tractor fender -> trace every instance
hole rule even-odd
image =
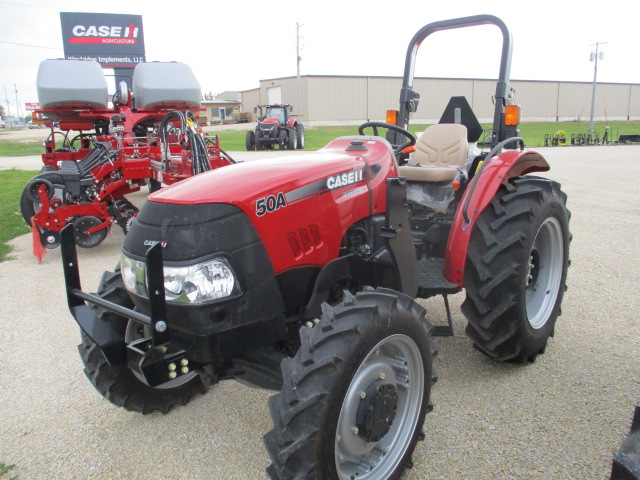
[[[467,252],[471,236],[476,220],[493,199],[502,183],[506,183],[509,179],[533,172],[544,172],[550,169],[549,164],[541,154],[531,151],[507,151],[490,159],[483,170],[476,175],[462,197],[454,218],[446,249],[443,273],[448,280],[463,287],[463,282]]]
[[[294,129],[297,125],[297,122],[295,118],[289,118],[287,124],[288,128]]]

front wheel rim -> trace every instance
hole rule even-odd
[[[535,329],[540,329],[545,325],[551,316],[556,304],[559,293],[564,263],[563,232],[559,221],[554,217],[549,217],[543,222],[537,233],[530,252],[525,287],[526,311],[530,326]]]
[[[337,425],[335,441],[335,464],[339,478],[343,480],[356,478],[360,479],[387,478],[396,470],[411,443],[422,407],[425,385],[425,374],[421,352],[414,340],[404,334],[396,334],[383,339],[370,351],[355,373],[344,398]],[[356,425],[358,409],[363,401],[362,395],[373,383],[383,381],[397,392],[398,400],[395,415],[387,431],[379,441],[366,441],[361,435]]]

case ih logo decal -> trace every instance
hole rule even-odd
[[[328,178],[326,184],[328,189],[332,190],[338,188],[349,185],[359,182],[363,180],[363,169],[357,169],[334,176]]]
[[[69,39],[69,43],[88,43],[111,44],[121,44],[136,45],[139,29],[133,24],[125,27],[119,26],[115,26],[75,25],[72,29],[73,36]]]
[[[164,241],[160,242],[161,241],[151,240],[144,240],[143,245],[146,246],[150,246],[150,247],[154,246],[159,243],[160,243],[162,248],[164,248],[167,246],[168,242]]]
[[[256,216],[261,217],[268,213],[271,213],[289,205],[304,201],[340,188],[356,184],[364,181],[369,182],[380,172],[380,164],[375,164],[364,168],[359,168],[325,178],[314,182],[286,193],[281,192],[256,200]],[[367,186],[351,189],[343,196],[347,197],[354,196],[368,191]]]

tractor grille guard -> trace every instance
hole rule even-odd
[[[164,294],[162,248],[160,242],[147,250],[146,257],[148,271],[150,316],[104,299],[96,295],[83,292],[81,288],[73,224],[68,224],[61,232],[61,249],[68,305],[73,316],[81,328],[102,351],[110,365],[117,365],[125,363],[145,376],[148,383],[152,386],[168,381],[158,374],[157,363],[162,365],[170,338],[166,323],[166,302]],[[121,335],[107,323],[97,318],[96,313],[91,309],[90,304],[97,305],[115,313],[140,323],[151,328],[151,337],[142,339],[127,345]],[[165,358],[171,361],[185,357],[184,351],[173,353]]]

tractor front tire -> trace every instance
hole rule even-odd
[[[84,365],[84,373],[99,393],[112,403],[127,410],[145,414],[157,411],[166,414],[174,407],[188,404],[197,394],[204,394],[209,387],[209,383],[205,376],[196,372],[184,376],[182,381],[177,382],[173,381],[158,387],[152,387],[148,385],[124,364],[113,366],[108,363],[99,348],[85,333],[81,332],[82,341],[78,349]],[[98,291],[100,297],[126,307],[133,308],[133,303],[126,291],[118,269],[114,272],[104,272]],[[108,323],[126,339],[138,336],[136,324],[128,319],[102,308],[94,306],[94,310],[100,319]]]
[[[288,149],[291,150],[296,150],[297,148],[297,133],[294,127],[288,131]]]
[[[477,219],[469,244],[464,280],[466,297],[461,308],[468,321],[466,332],[479,351],[498,361],[533,362],[537,355],[544,352],[549,337],[553,336],[556,319],[561,313],[561,305],[566,284],[571,236],[569,229],[570,212],[566,208],[566,195],[562,192],[558,183],[543,178],[525,176],[512,179],[502,184],[492,201]]]
[[[246,134],[246,150],[249,151],[254,151],[256,148],[255,133],[252,131],[248,131]]]
[[[278,145],[280,150],[284,150],[287,149],[288,145],[288,140],[287,133],[285,130],[281,130],[278,135]]]
[[[283,390],[268,400],[275,428],[263,437],[272,462],[266,473],[273,479],[350,479],[364,477],[374,479],[397,479],[411,462],[411,456],[418,440],[423,439],[422,429],[426,413],[431,410],[430,391],[435,380],[432,365],[435,349],[430,340],[432,327],[425,319],[425,310],[409,297],[386,289],[369,290],[353,295],[346,291],[342,302],[335,306],[323,304],[321,317],[311,327],[303,326],[300,332],[301,345],[295,356],[282,361]]]

